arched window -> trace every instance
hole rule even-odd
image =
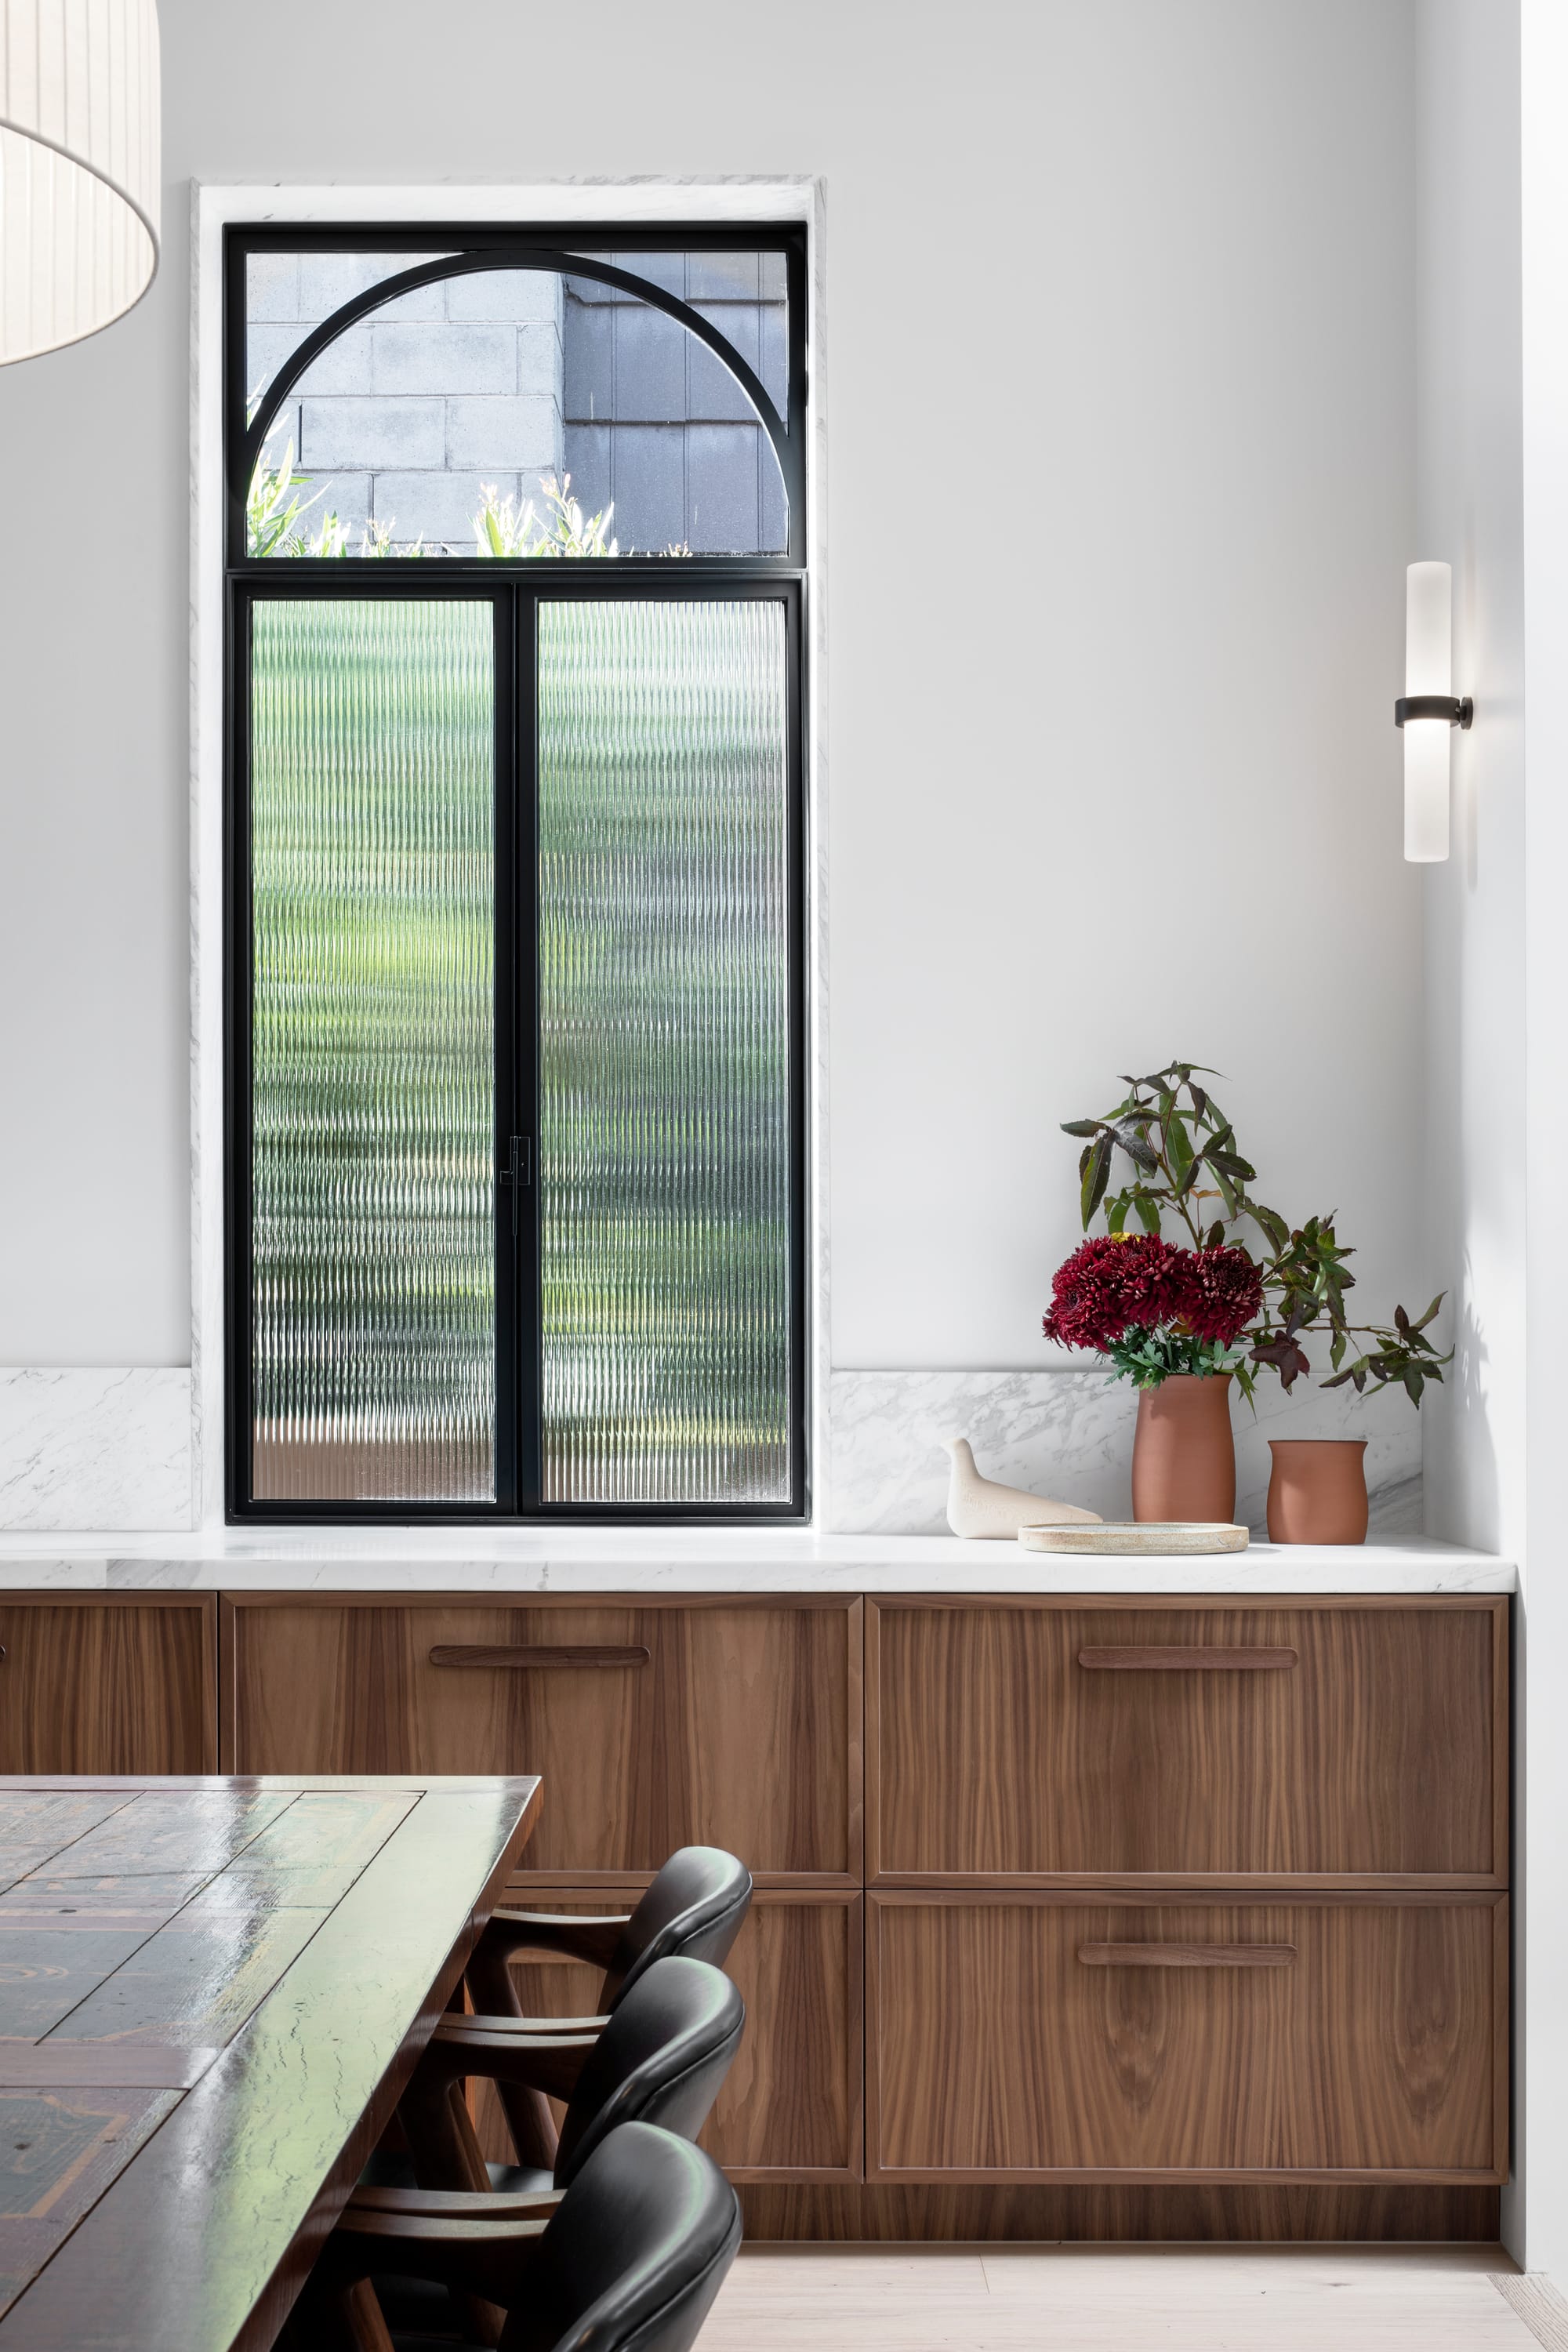
[[[788,252],[744,247],[714,250],[475,251],[429,255],[279,249],[246,256],[243,421],[233,435],[235,463],[244,480],[244,552],[249,556],[513,557],[584,544],[595,553],[753,557],[789,555],[791,501],[799,509],[801,422],[791,411]]]
[[[231,1517],[801,1517],[805,1510],[803,579],[805,385],[804,241],[798,230],[229,230],[226,266],[229,789],[228,1501]]]

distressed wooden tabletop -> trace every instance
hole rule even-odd
[[[459,1978],[471,1946],[529,1838],[541,1800],[537,1779],[319,1778],[0,1780],[0,2352],[229,2352],[270,2345]]]

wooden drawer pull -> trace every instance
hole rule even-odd
[[[1247,1945],[1121,1942],[1079,1946],[1077,1958],[1085,1966],[1138,1968],[1274,1968],[1294,1965],[1298,1949],[1292,1945]]]
[[[1154,1645],[1084,1648],[1078,1654],[1079,1666],[1089,1670],[1149,1671],[1233,1671],[1291,1669],[1299,1663],[1295,1647],[1247,1647]]]
[[[647,1646],[631,1644],[487,1645],[453,1644],[434,1646],[428,1654],[431,1664],[440,1667],[481,1668],[521,1671],[571,1667],[616,1668],[639,1667],[650,1663],[650,1651]]]

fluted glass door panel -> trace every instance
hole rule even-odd
[[[780,601],[560,601],[541,602],[537,626],[540,1043],[539,1211],[542,1262],[542,1499],[549,1505],[788,1505],[792,1494],[788,757],[785,613]]]
[[[326,597],[256,602],[251,614],[250,856],[252,883],[251,1127],[253,1494],[259,1501],[481,1504],[496,1497],[494,618],[490,603]]]

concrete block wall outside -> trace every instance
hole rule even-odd
[[[303,400],[298,456],[302,468],[317,473],[327,467],[444,467],[447,450],[447,407],[440,399],[394,398],[369,394],[329,399],[315,398]]]
[[[375,325],[370,331],[370,392],[376,394],[514,394],[518,388],[517,329],[504,324],[440,322],[397,322]]]
[[[502,496],[541,499],[542,478],[563,471],[561,283],[552,274],[502,269],[441,281],[375,311],[339,338],[308,372],[268,436],[275,459],[292,439],[297,467],[322,494],[310,509],[310,528],[330,506],[356,538],[371,520],[394,528],[399,546],[418,540],[467,551],[485,483]],[[355,292],[368,289],[416,256],[257,256],[249,274],[248,378],[253,386],[268,382],[313,326]]]
[[[380,523],[395,528],[398,545],[420,537],[465,555],[474,549],[474,521],[480,509],[482,487],[493,488],[499,499],[532,499],[537,511],[541,503],[538,474],[521,476],[516,470],[488,467],[468,471],[416,472],[384,471],[363,478],[369,486],[367,509]]]

